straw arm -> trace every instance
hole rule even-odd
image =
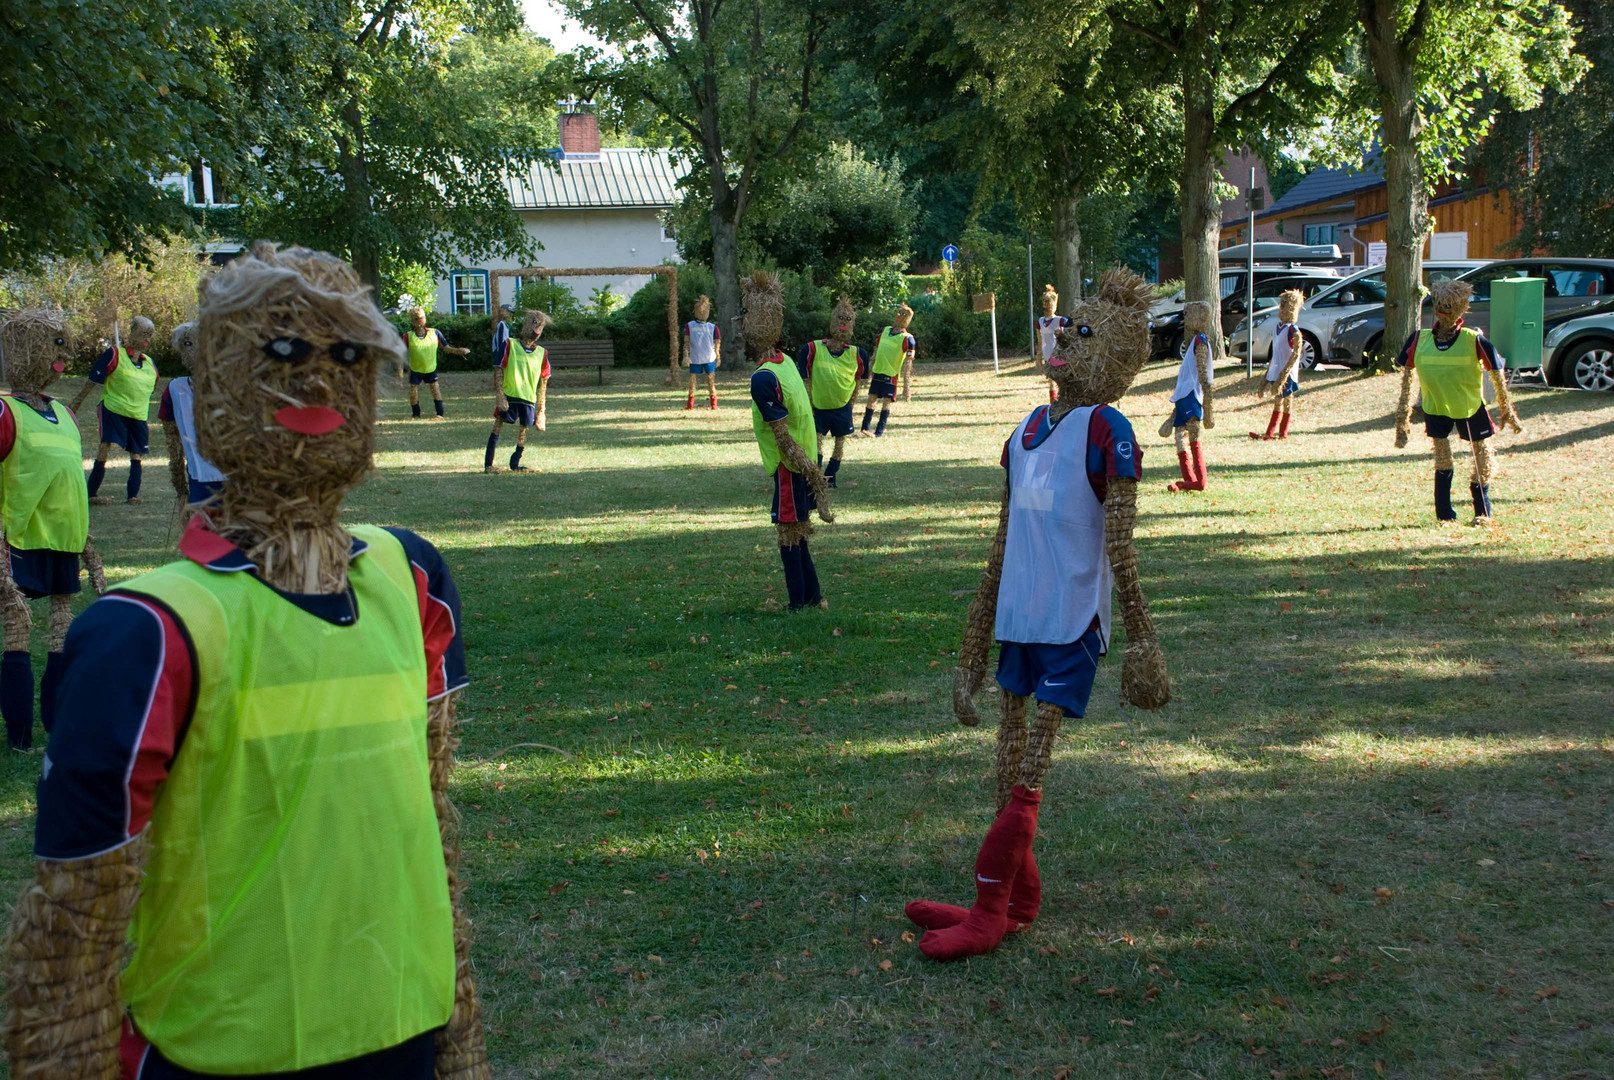
[[[835,519],[830,507],[830,490],[822,471],[808,458],[803,449],[790,435],[786,417],[769,423],[782,458],[791,470],[805,477],[814,496],[820,519],[831,524]]]
[[[1158,709],[1170,700],[1169,680],[1163,655],[1141,586],[1133,534],[1137,510],[1137,480],[1133,478],[1110,478],[1105,499],[1106,550],[1113,574],[1128,641],[1122,676],[1122,695],[1135,706],[1147,709]]]
[[[1493,387],[1496,393],[1500,416],[1500,427],[1515,434],[1523,434],[1523,429],[1519,421],[1506,380],[1505,371],[1493,368],[1489,373]]]
[[[104,565],[103,561],[93,543],[93,539],[87,535],[81,557],[85,568],[89,575],[92,586],[98,595],[104,595],[107,590],[107,584]]]
[[[954,712],[959,721],[967,726],[975,726],[979,721],[972,699],[983,681],[992,640],[1005,551],[1009,517],[1009,489],[1006,481],[1001,503],[998,527],[993,540],[981,581],[968,613],[954,677]]]
[[[182,440],[176,422],[172,420],[163,420],[163,431],[169,452],[168,461],[168,468],[171,484],[182,503],[188,501],[189,487]]]
[[[1411,391],[1414,374],[1414,369],[1406,366],[1402,371],[1400,390],[1396,414],[1395,437],[1395,448],[1405,448],[1410,437],[1411,417]]]
[[[76,415],[79,411],[84,401],[86,400],[97,384],[87,381],[69,405],[69,409]]]

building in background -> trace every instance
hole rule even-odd
[[[550,161],[539,161],[507,178],[511,202],[531,235],[544,246],[537,263],[549,268],[659,265],[679,259],[674,239],[664,228],[661,215],[677,201],[677,182],[688,170],[665,149],[602,148],[597,118],[589,106],[572,104],[559,117],[560,145]],[[497,304],[514,302],[514,283],[506,279],[501,297],[489,296],[489,271],[522,265],[511,260],[486,260],[456,268],[436,286],[435,310],[457,314],[484,314]],[[626,298],[649,280],[649,275],[605,277],[556,277],[584,304],[594,289],[604,286]]]

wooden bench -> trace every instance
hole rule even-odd
[[[552,369],[585,367],[594,366],[598,369],[599,383],[603,386],[603,370],[607,367],[614,367],[614,341],[607,339],[596,339],[545,341],[540,342],[547,350],[547,356]]]

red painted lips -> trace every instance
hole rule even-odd
[[[336,410],[322,406],[304,406],[300,407],[288,406],[275,412],[274,419],[282,426],[297,433],[312,436],[319,436],[336,430],[345,423],[345,418]]]

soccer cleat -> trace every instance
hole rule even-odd
[[[1270,440],[1274,438],[1276,430],[1280,420],[1280,408],[1275,405],[1272,412],[1267,429],[1264,435],[1253,431],[1248,434],[1252,439],[1265,440]]]
[[[686,401],[685,410],[688,411],[694,409],[694,395],[692,391],[688,396]]]
[[[1009,912],[1011,892],[1034,839],[1040,793],[1016,786],[1009,804],[1000,812],[984,841],[975,864],[976,902],[962,922],[944,929],[932,929],[920,940],[920,950],[932,959],[943,961],[981,955],[994,949],[1010,928]]]
[[[1198,491],[1205,490],[1208,477],[1200,442],[1196,440],[1190,442],[1192,468],[1194,479],[1191,490]]]
[[[1182,479],[1168,484],[1167,491],[1172,493],[1195,490],[1195,480],[1191,466],[1189,456],[1185,450],[1177,453]]]

